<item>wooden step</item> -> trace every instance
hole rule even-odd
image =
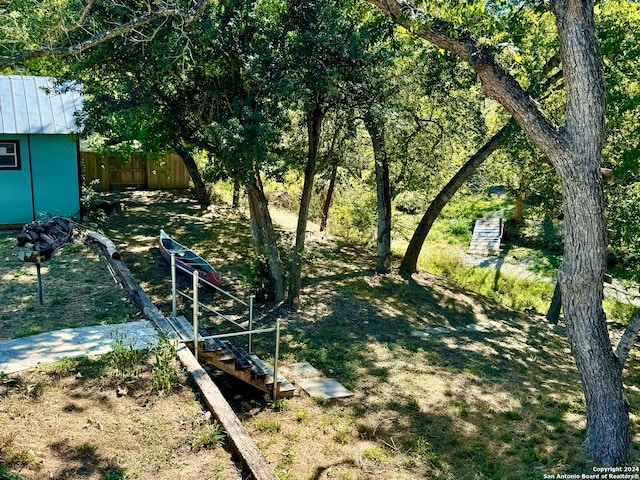
[[[260,359],[256,356],[248,353],[242,349],[234,346],[227,341],[221,341],[224,348],[219,350],[211,348],[207,351],[204,346],[207,343],[200,344],[200,349],[198,355],[200,361],[216,367],[224,372],[252,385],[262,391],[269,393],[273,392],[273,367]],[[285,378],[281,375],[278,375],[279,384],[278,391],[278,397],[290,397],[294,395],[295,391],[295,387]]]
[[[268,377],[269,371],[265,367],[265,363],[256,356],[250,353],[249,355],[252,361],[251,374],[257,379],[264,379]]]
[[[227,340],[211,338],[203,339],[210,335],[204,329],[198,329],[198,357],[201,363],[209,364],[265,392],[273,392],[273,367],[241,348],[237,347]],[[166,318],[168,322],[176,332],[181,341],[193,347],[193,325],[183,316]],[[282,376],[278,374],[278,397],[292,397],[296,388]]]
[[[222,351],[225,347],[223,343],[219,340],[214,338],[209,338],[204,341],[203,350],[206,352],[217,352]]]
[[[235,357],[235,366],[236,370],[247,370],[251,368],[251,360],[248,353],[244,350],[236,347],[227,340],[226,345],[227,350],[232,353]]]
[[[261,371],[266,373],[266,377],[263,379],[266,385],[270,391],[273,387],[274,378],[273,375],[274,371],[273,366],[263,361],[256,356],[252,354],[253,360],[256,365]],[[289,382],[286,378],[279,374],[278,373],[279,392],[279,396],[292,396],[295,390],[295,386]]]
[[[503,223],[500,218],[476,219],[469,249],[470,253],[482,255],[499,254],[502,234],[502,227]]]
[[[182,342],[193,342],[193,325],[183,316],[179,316],[175,317],[171,316],[166,318],[169,323],[174,329]],[[198,342],[204,342],[203,336],[207,336],[207,333],[201,329],[199,329],[198,334]]]

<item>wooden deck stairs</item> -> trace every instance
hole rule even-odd
[[[469,248],[469,253],[477,255],[499,255],[504,222],[501,217],[484,217],[476,220],[471,241]]]
[[[197,345],[199,361],[215,367],[267,393],[273,392],[274,374],[273,366],[263,361],[254,355],[241,348],[237,347],[227,340],[207,338],[211,334],[199,328]],[[183,342],[193,351],[194,347],[193,326],[184,316],[166,318],[176,332],[179,338]],[[278,374],[278,397],[293,397],[296,388],[285,378]]]

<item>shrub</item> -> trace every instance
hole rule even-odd
[[[414,215],[423,213],[429,204],[429,200],[425,191],[403,191],[396,196],[394,200],[395,208],[401,212]]]
[[[620,323],[625,325],[629,323],[637,309],[637,307],[633,305],[619,301],[619,300],[611,298],[606,298],[603,304],[608,320]]]
[[[154,392],[162,393],[163,392],[168,393],[172,390],[173,386],[177,381],[177,375],[173,365],[177,350],[176,344],[166,336],[162,336],[152,350],[155,357],[155,363],[151,377],[151,385]]]
[[[221,425],[217,423],[212,423],[214,424],[207,425],[197,436],[195,440],[195,446],[201,449],[203,448],[214,447],[223,444],[226,438],[226,434],[224,430]]]
[[[135,348],[135,339],[130,337],[118,331],[113,337],[112,350],[109,355],[109,364],[120,373],[122,377],[126,378],[139,375],[141,368],[141,363],[145,356],[144,352]]]
[[[331,211],[329,223],[331,233],[335,235],[362,241],[368,241],[372,239],[374,235],[377,220],[376,207],[376,196],[375,192],[367,191],[354,191],[352,194],[341,197],[337,199]]]

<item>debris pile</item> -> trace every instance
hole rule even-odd
[[[71,240],[73,229],[71,220],[62,217],[54,217],[46,223],[38,221],[32,222],[24,226],[21,232],[17,237],[17,245],[24,249],[19,252],[19,259],[24,262],[41,263],[50,259],[55,251]]]

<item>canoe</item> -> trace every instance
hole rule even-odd
[[[221,275],[207,261],[190,249],[182,245],[173,239],[162,230],[160,230],[159,245],[159,249],[162,257],[167,263],[171,264],[171,254],[175,255],[177,271],[187,274],[187,272],[192,275],[193,271],[197,271],[200,279],[213,285],[219,286],[221,281]]]

